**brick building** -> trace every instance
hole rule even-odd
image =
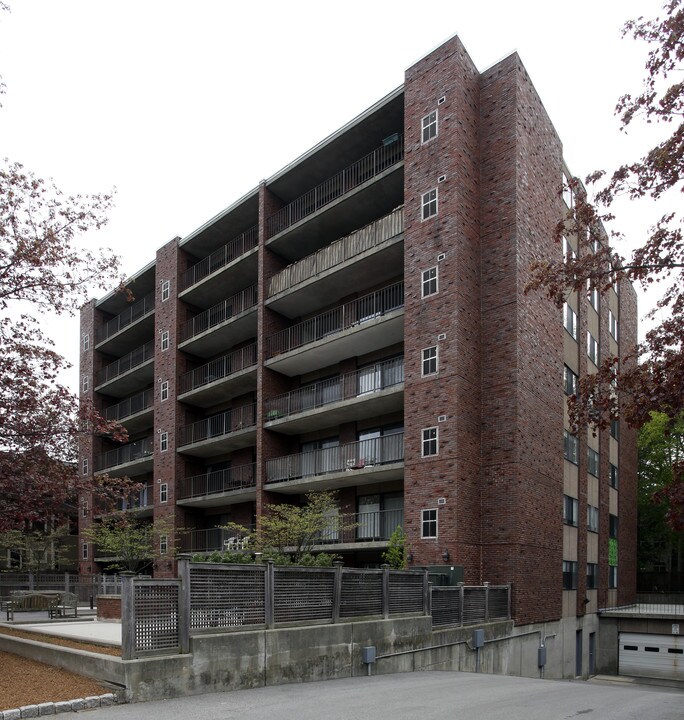
[[[634,431],[615,423],[609,432],[568,434],[565,398],[580,376],[595,369],[598,353],[616,354],[636,341],[636,299],[628,283],[602,297],[573,293],[562,312],[538,294],[524,294],[533,260],[562,257],[553,231],[564,210],[562,144],[517,54],[480,74],[456,37],[408,69],[403,85],[183,239],[175,238],[157,251],[155,260],[129,278],[134,304],[116,291],[82,308],[81,391],[109,418],[122,421],[131,437],[122,447],[96,437],[81,446],[81,472],[129,475],[147,486],[129,505],[142,518],[162,517],[184,531],[179,543],[185,551],[219,550],[231,538],[219,527],[231,521],[253,526],[268,503],[300,502],[308,490],[337,489],[341,513],[357,515],[354,533],[337,533],[333,519],[323,547],[334,549],[349,565],[377,565],[397,524],[406,530],[413,565],[460,565],[467,583],[513,583],[513,615],[520,624],[568,619],[576,629],[599,608],[630,600],[635,593],[636,443]],[[99,559],[85,540],[80,546],[82,572],[94,570]],[[92,523],[92,503],[83,498],[81,525]],[[159,577],[174,572],[172,560],[156,562]],[[568,233],[566,250],[577,249],[577,240]]]

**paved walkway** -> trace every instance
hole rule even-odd
[[[121,646],[121,624],[117,622],[103,622],[91,620],[83,621],[55,622],[49,623],[21,624],[15,623],[11,626],[17,629],[89,642],[108,645]]]

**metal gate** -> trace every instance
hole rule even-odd
[[[619,675],[625,675],[684,680],[684,641],[682,637],[677,635],[664,635],[633,633],[620,633],[619,644]]]

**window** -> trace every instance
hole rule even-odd
[[[566,395],[577,395],[577,390],[578,376],[566,365],[564,367],[564,390]]]
[[[618,535],[618,517],[614,515],[610,514],[609,517],[609,538],[613,539],[617,539]]]
[[[82,560],[88,560],[89,556],[89,552],[88,545],[87,543],[82,543],[81,552],[81,556]]]
[[[592,283],[591,279],[587,279],[587,298],[590,305],[598,312],[599,308],[599,295],[598,288]]]
[[[82,343],[83,351],[88,351],[90,348],[90,338],[89,334],[84,334],[82,338]]]
[[[427,192],[422,195],[422,215],[421,213],[422,220],[425,220],[436,215],[438,211],[438,200],[437,189],[436,188]]]
[[[574,590],[577,586],[577,561],[566,561],[564,560],[562,564],[563,572],[563,590]]]
[[[168,432],[162,432],[160,435],[160,452],[166,452],[168,449]]]
[[[425,376],[437,373],[438,365],[438,349],[436,345],[422,350],[422,367],[421,372],[422,376]]]
[[[160,554],[166,554],[168,551],[168,535],[160,535]]]
[[[422,430],[422,457],[433,456],[438,454],[438,427],[430,427]]]
[[[169,348],[169,331],[162,331],[161,334],[161,350],[166,352]]]
[[[161,284],[161,301],[163,302],[169,300],[170,296],[170,280],[164,280]]]
[[[82,376],[82,390],[84,393],[89,391],[89,378],[87,375],[83,375],[85,376]]]
[[[422,143],[425,143],[438,135],[438,120],[437,111],[435,110],[422,118]]]
[[[437,509],[422,509],[421,530],[421,538],[438,538],[438,526]]]
[[[167,401],[169,397],[169,381],[162,381],[160,389],[160,401]]]
[[[564,524],[576,527],[578,526],[578,500],[567,495],[563,495],[563,520]]]
[[[589,358],[594,364],[598,366],[599,362],[599,348],[598,343],[594,337],[592,336],[590,332],[587,332],[587,354]]]
[[[610,487],[617,489],[618,487],[618,482],[619,476],[618,467],[611,463],[610,462],[609,469],[609,479]]]
[[[438,269],[436,266],[422,272],[422,297],[426,297],[438,293]]]
[[[83,458],[82,461],[82,474],[84,475],[88,475],[89,473],[89,463],[88,458]]]
[[[587,563],[586,589],[598,589],[598,564],[594,563]]]
[[[587,505],[587,529],[588,531],[597,533],[599,525],[599,512],[598,507]]]
[[[599,476],[599,453],[591,448],[587,448],[587,469],[590,474],[597,477]]]
[[[576,259],[576,254],[572,246],[567,238],[563,235],[562,242],[563,259],[565,263],[566,262]]]
[[[573,208],[573,193],[567,176],[563,172],[562,179],[562,193],[563,199],[565,203],[568,208]]]
[[[618,339],[618,323],[617,319],[610,309],[608,315],[609,331],[614,340],[617,341]]]
[[[87,519],[89,510],[89,506],[87,501],[84,501],[82,505],[82,517]]]
[[[611,590],[617,588],[617,566],[609,566],[608,571],[609,569],[609,575],[608,586]]]
[[[619,420],[615,419],[611,419],[610,424],[610,434],[613,439],[619,440]]]
[[[577,437],[566,430],[564,430],[564,458],[575,464],[578,464],[578,441]]]
[[[576,340],[578,339],[578,322],[577,315],[571,307],[566,303],[564,303],[564,326],[568,333]]]
[[[160,485],[160,494],[159,499],[160,503],[166,503],[168,500],[168,485],[167,483],[163,483],[161,484]]]

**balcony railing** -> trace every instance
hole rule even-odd
[[[151,436],[128,444],[107,452],[101,454],[96,457],[95,468],[97,471],[113,467],[137,460],[152,456],[154,452],[154,440]]]
[[[143,392],[130,397],[106,409],[104,414],[106,421],[118,421],[148,409],[152,407],[154,402],[154,391],[150,388]]]
[[[124,311],[101,326],[96,329],[96,343],[99,343],[107,339],[129,325],[141,319],[154,311],[155,305],[155,293],[151,293],[131,305]]]
[[[216,438],[251,427],[256,425],[256,403],[231,409],[197,422],[181,427],[180,432],[180,445],[186,445],[203,441],[212,438]]]
[[[249,540],[249,536],[243,536],[241,533],[223,528],[218,527],[207,529],[193,530],[183,533],[180,540],[181,552],[207,552],[242,549],[248,547]],[[248,526],[248,532],[253,531]]]
[[[149,341],[148,343],[133,350],[128,354],[109,364],[102,368],[97,374],[97,385],[110,381],[136,367],[154,358],[154,341]]]
[[[340,446],[311,451],[277,458],[267,461],[267,483],[277,483],[310,476],[358,470],[375,466],[401,462],[404,457],[404,432],[360,441]]]
[[[404,215],[402,206],[386,216],[338,240],[310,255],[290,265],[269,279],[268,297],[271,297],[311,278],[356,256],[365,251],[378,246],[402,233],[404,229]]]
[[[403,135],[397,134],[395,142],[389,143],[378,148],[290,203],[267,219],[267,237],[272,237],[367,181],[380,174],[404,158]]]
[[[144,509],[153,505],[153,485],[148,485],[143,487],[138,491],[131,494],[124,498],[117,499],[116,508],[119,511]]]
[[[321,407],[326,405],[372,393],[403,383],[404,379],[404,358],[398,357],[341,376],[310,384],[296,390],[266,400],[266,420],[273,420]]]
[[[258,245],[258,225],[249,229],[191,267],[182,274],[180,286],[182,291],[190,287],[211,274],[215,272]]]
[[[181,343],[211,328],[216,326],[256,305],[258,293],[257,286],[253,285],[241,291],[229,298],[201,313],[185,323],[181,327]]]
[[[320,534],[316,540],[317,544],[338,543],[349,543],[388,540],[399,525],[403,527],[404,515],[402,508],[390,510],[362,512],[340,516],[330,516],[326,528]]]
[[[252,463],[197,475],[186,478],[182,481],[179,498],[185,499],[223,493],[230,491],[256,487],[256,465]]]
[[[292,326],[266,339],[266,347],[267,359],[287,352],[381,316],[386,313],[402,308],[404,304],[404,283],[401,281],[391,285]]]
[[[211,361],[195,369],[184,374],[180,378],[180,394],[199,388],[212,382],[243,370],[256,364],[257,344],[252,344],[243,348]]]

